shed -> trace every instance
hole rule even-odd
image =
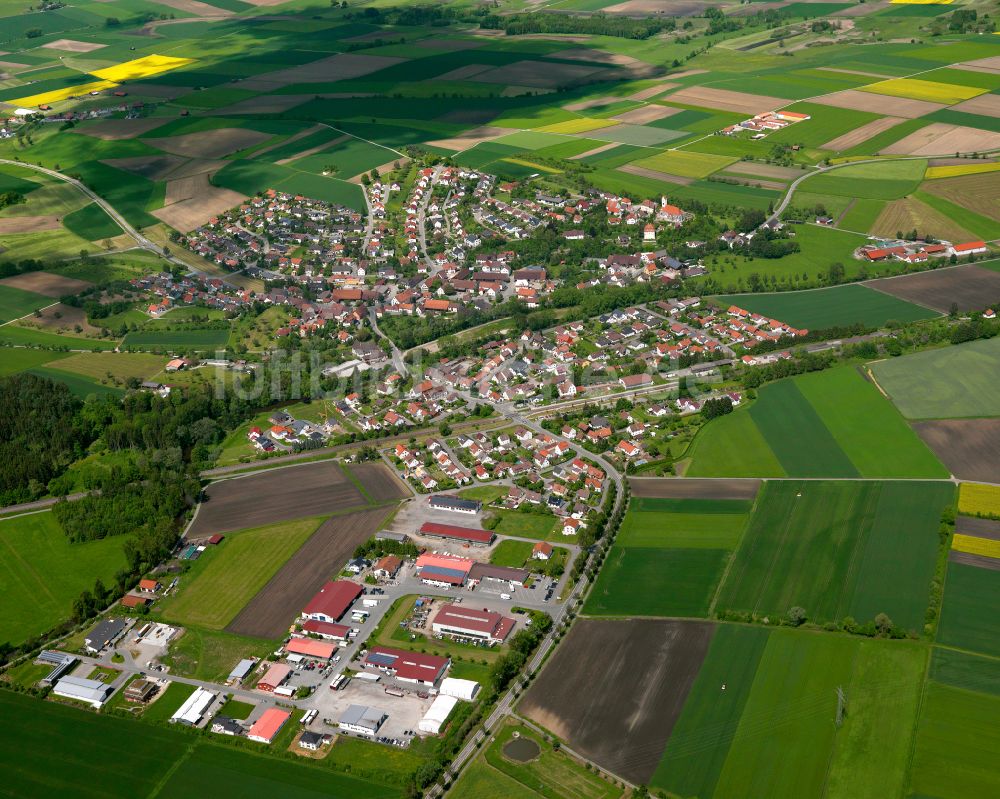
[[[424,732],[435,734],[439,733],[443,724],[444,724],[459,700],[455,696],[439,695],[433,702],[425,715],[418,723],[418,729]]]

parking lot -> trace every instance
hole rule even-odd
[[[395,682],[390,678],[383,677],[377,683],[355,678],[351,679],[346,688],[335,691],[325,687],[313,697],[309,705],[319,711],[317,720],[311,725],[311,729],[326,732],[338,732],[336,722],[347,708],[353,704],[375,707],[385,712],[389,716],[379,731],[379,737],[402,740],[412,737],[405,735],[406,731],[416,732],[418,723],[425,714],[433,701],[433,697],[421,698],[414,692],[414,686]],[[386,693],[386,688],[403,691],[404,697]]]

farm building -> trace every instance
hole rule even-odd
[[[359,584],[344,580],[327,582],[310,601],[302,612],[303,617],[311,620],[332,623],[339,621],[354,602],[362,593],[362,589]]]
[[[427,584],[440,587],[463,586],[474,563],[471,559],[452,555],[432,553],[426,553],[419,556],[416,561],[417,573],[420,579]]]
[[[227,684],[241,684],[251,672],[256,664],[256,659],[244,658],[237,665],[230,673],[227,678]]]
[[[487,563],[475,562],[469,572],[468,579],[476,583],[486,580],[491,580],[509,583],[513,585],[523,585],[530,575],[528,570],[519,568],[499,566]]]
[[[144,704],[148,702],[159,690],[159,686],[154,682],[144,679],[138,679],[131,682],[124,692],[124,698],[129,702]]]
[[[148,607],[152,602],[152,598],[147,596],[141,596],[134,594],[126,594],[120,601],[121,606],[126,608],[133,609],[139,607]]]
[[[449,658],[378,646],[371,648],[365,657],[363,665],[377,669],[393,676],[399,681],[416,683],[426,686],[433,686],[444,674],[451,662]]]
[[[99,709],[106,702],[113,692],[113,687],[100,681],[70,676],[66,676],[57,681],[53,689],[54,695],[76,700],[92,705],[95,709]]]
[[[402,565],[402,561],[398,556],[392,555],[386,555],[377,562],[373,570],[373,575],[379,579],[391,579],[395,577]]]
[[[472,514],[478,513],[482,507],[482,502],[475,500],[464,499],[456,496],[443,494],[436,494],[429,497],[429,504],[432,509],[444,511]]]
[[[247,737],[251,740],[263,743],[270,744],[289,718],[290,712],[273,707],[267,709],[257,721],[253,724],[248,732]]]
[[[348,639],[351,629],[348,625],[309,620],[302,625],[303,631],[307,634],[316,635],[326,640],[344,641]]]
[[[438,695],[433,702],[425,715],[418,723],[418,730],[432,734],[438,734],[459,700],[454,696]]]
[[[42,650],[35,661],[52,666],[51,671],[40,681],[48,685],[52,685],[71,669],[77,661],[77,658],[71,655],[52,650]]]
[[[84,642],[88,652],[97,653],[112,645],[123,636],[128,627],[128,622],[124,619],[108,618],[97,624],[87,635]]]
[[[486,641],[491,644],[499,644],[506,640],[515,625],[515,620],[495,612],[474,609],[452,604],[444,604],[432,620],[432,629],[435,634],[456,636]]]
[[[439,690],[440,695],[451,696],[466,701],[473,701],[480,688],[479,683],[469,680],[446,677],[441,683]]]
[[[293,638],[284,646],[289,655],[294,655],[328,661],[332,658],[336,650],[336,645],[323,641],[319,641],[307,638]]]
[[[351,704],[338,720],[338,728],[366,736],[374,736],[387,718],[387,714],[381,710],[373,707]]]
[[[200,722],[216,697],[215,693],[199,687],[180,707],[170,718],[171,722],[194,726]]]
[[[283,684],[293,669],[284,664],[272,664],[266,673],[257,684],[258,689],[265,692],[272,692]]]
[[[426,522],[421,526],[419,533],[424,536],[459,541],[476,545],[489,546],[495,539],[495,534],[489,531],[431,522]]]

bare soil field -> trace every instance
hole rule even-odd
[[[189,162],[185,158],[175,155],[161,155],[157,156],[142,156],[111,159],[104,159],[103,163],[153,181],[159,181],[164,179],[174,170]]]
[[[211,185],[208,173],[200,173],[189,177],[169,181],[166,187],[164,207],[150,212],[154,216],[181,232],[186,233],[200,226],[213,217],[242,203],[247,198],[240,193]]]
[[[750,176],[769,178],[785,181],[793,180],[803,174],[803,170],[755,162],[737,162],[725,168],[722,172],[733,174],[752,175]]]
[[[312,62],[260,75],[240,82],[242,88],[255,91],[268,91],[293,84],[306,83],[324,83],[350,79],[373,73],[407,60],[400,58],[349,53],[341,53]]]
[[[634,783],[648,783],[659,762],[668,739],[704,659],[715,629],[711,623],[643,620],[584,620],[577,622],[519,704],[519,713],[552,731],[582,755]]]
[[[949,217],[915,198],[910,197],[893,201],[885,206],[872,226],[869,232],[889,238],[895,237],[898,231],[909,231],[915,229],[922,235],[930,235],[935,238],[953,241],[968,241],[977,239],[975,234],[959,225]]]
[[[414,46],[431,49],[441,49],[451,51],[460,51],[479,48],[485,46],[485,42],[469,39],[452,39],[428,38],[413,42]],[[377,32],[376,38],[386,35],[381,32]]]
[[[884,117],[865,124],[822,145],[823,149],[838,151],[846,150],[864,143],[873,137],[887,130],[904,121],[902,117]]]
[[[678,17],[693,16],[702,16],[705,9],[713,4],[702,0],[625,0],[627,1],[603,8],[603,13],[643,17],[658,14],[667,14]]]
[[[1000,461],[1000,419],[976,419],[934,420],[914,423],[914,429],[948,469],[951,474],[961,479],[988,482],[996,482],[998,475],[997,465]]]
[[[639,101],[645,101],[664,93],[680,85],[672,81],[666,81],[657,85],[646,88],[628,96],[627,99]],[[678,77],[677,75],[671,75],[671,78]]]
[[[593,62],[606,65],[625,66],[631,66],[641,62],[637,59],[623,54],[612,53],[590,48],[570,48],[558,52],[558,57],[562,59]]]
[[[994,117],[1000,117],[1000,95],[994,94],[984,94],[953,106],[952,110],[968,113]]]
[[[167,123],[170,119],[166,117],[149,117],[136,119],[110,119],[91,122],[85,122],[73,128],[71,132],[90,136],[104,140],[115,141],[135,138],[145,134]]]
[[[90,325],[87,321],[84,309],[58,303],[41,311],[39,316],[31,316],[19,322],[19,326],[58,333],[67,333],[71,335],[96,335],[100,333],[100,328]],[[75,329],[76,325],[81,326],[81,332],[77,333]]]
[[[369,462],[350,466],[350,471],[362,484],[374,502],[381,503],[409,497],[411,493],[393,471],[388,468],[385,464],[376,462]]]
[[[238,116],[244,114],[259,114],[282,113],[296,106],[313,99],[314,95],[290,94],[286,95],[265,95],[249,98],[224,107],[205,112],[210,115],[223,116]],[[235,84],[234,88],[242,87],[243,83]]]
[[[0,218],[0,235],[5,234],[32,233],[48,231],[60,229],[61,225],[58,217],[53,215],[45,216],[28,216],[6,217]]]
[[[244,149],[257,145],[271,138],[270,134],[247,129],[231,128],[222,128],[170,137],[147,139],[148,143],[168,153],[193,158],[221,158]]]
[[[880,95],[854,90],[845,90],[815,98],[810,101],[818,104],[847,109],[858,110],[906,118],[917,118],[946,107],[939,103]]]
[[[62,51],[76,53],[87,53],[104,48],[106,44],[95,43],[66,39],[60,39],[41,45],[42,48]]]
[[[987,70],[1000,72],[1000,56],[992,56],[984,58],[972,60],[958,65],[960,69],[971,69],[978,68]]]
[[[865,281],[864,285],[902,299],[922,305],[947,314],[953,302],[958,304],[960,311],[981,310],[991,298],[1000,297],[1000,274],[973,264],[894,277]]]
[[[938,123],[933,123],[894,143],[882,151],[886,154],[919,155],[941,155],[959,152],[983,152],[1000,148],[1000,133],[968,127]]]
[[[928,193],[936,195],[1000,222],[1000,195],[997,191],[997,173],[983,173],[929,181],[922,185]]]
[[[670,101],[707,108],[753,114],[776,109],[789,104],[790,100],[778,97],[745,93],[727,90],[696,86],[679,90],[670,96]]]
[[[0,280],[0,284],[55,298],[78,293],[91,286],[91,282],[66,277],[43,271],[37,271],[22,274]]]
[[[542,63],[530,59],[491,69],[474,77],[476,81],[525,87],[554,88],[578,81],[601,71],[605,67],[568,64]]]
[[[482,126],[465,132],[462,136],[437,140],[428,142],[432,146],[459,151],[468,149],[481,142],[488,141],[510,133],[511,129],[489,126]]]
[[[492,68],[490,65],[480,64],[468,64],[449,71],[438,76],[438,80],[458,81],[467,80]]]
[[[628,164],[618,167],[618,171],[650,178],[680,185],[689,185],[694,182],[693,178],[674,175],[650,169],[632,164]]]
[[[995,540],[1000,540],[1000,521],[964,516],[958,516],[956,519],[956,532],[968,535]]]
[[[212,483],[205,490],[205,500],[200,506],[186,537],[190,540],[198,540],[218,533],[255,527],[282,521],[365,507],[367,503],[336,461],[321,461],[306,464],[267,470],[261,473]]]
[[[339,572],[351,557],[355,548],[367,540],[374,534],[389,511],[385,507],[331,518],[322,524],[256,595],[247,604],[225,629],[234,634],[271,639],[278,638],[286,633],[291,623],[308,601],[325,582]]]
[[[650,122],[669,117],[681,112],[681,109],[667,106],[663,106],[652,104],[646,106],[628,111],[614,116],[613,118],[625,123],[641,125],[646,124]]]
[[[577,155],[571,156],[568,160],[579,160],[614,148],[620,146],[617,142],[610,142],[593,149]]]
[[[762,480],[737,478],[726,479],[688,478],[630,478],[629,483],[633,496],[643,498],[700,499],[719,499],[754,500],[761,486]]]
[[[983,556],[953,550],[949,552],[949,561],[957,563],[996,571],[1000,571],[1000,559]]]

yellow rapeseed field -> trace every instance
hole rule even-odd
[[[114,87],[118,84],[108,80],[101,80],[15,99],[9,102],[21,106],[32,107],[59,102],[74,97],[82,97],[93,91],[99,91]]]
[[[993,558],[1000,558],[1000,540],[995,540],[982,538],[961,534],[956,534],[953,539],[952,548],[957,551]]]
[[[959,497],[959,512],[972,515],[982,514],[989,515],[1000,515],[1000,486],[996,486],[968,483],[961,483]]]
[[[195,59],[170,57],[153,54],[145,57],[126,62],[89,73],[94,76],[105,80],[119,82],[127,80],[141,79],[193,63]]]
[[[579,118],[552,124],[535,129],[539,132],[545,132],[559,134],[572,134],[584,132],[612,126],[619,124],[618,120],[605,119]]]
[[[925,179],[938,179],[993,172],[1000,171],[1000,163],[971,163],[969,164],[962,164],[928,167],[925,174]]]
[[[866,92],[946,104],[951,105],[987,93],[987,90],[976,87],[950,84],[910,78],[898,78],[878,82],[858,88]]]

